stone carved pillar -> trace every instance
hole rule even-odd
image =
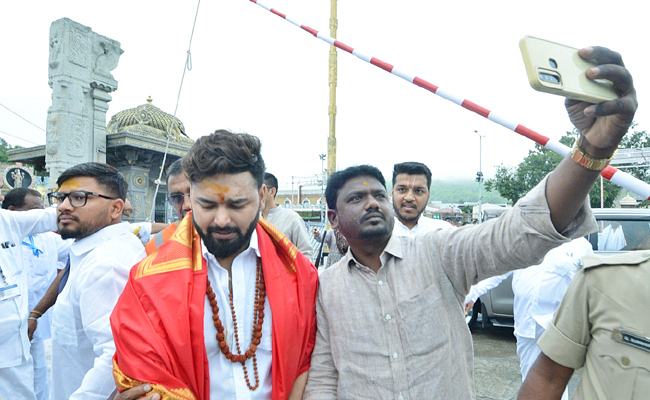
[[[52,89],[52,103],[48,111],[46,145],[46,166],[50,175],[50,186],[54,186],[59,175],[66,169],[78,163],[91,161],[106,162],[106,115],[108,104],[112,99],[110,93],[117,89],[117,82],[110,72],[117,67],[122,50],[119,42],[95,33],[89,28],[64,17],[52,23],[50,31],[49,84]]]

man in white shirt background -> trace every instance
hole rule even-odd
[[[517,340],[517,353],[520,359],[520,372],[524,380],[541,351],[537,345],[538,340],[551,321],[580,265],[580,260],[584,255],[593,254],[592,245],[582,236],[549,251],[541,264],[513,272],[513,281],[515,329],[514,333]],[[562,399],[568,400],[568,390],[565,390]]]
[[[20,246],[23,252],[23,266],[28,272],[28,309],[33,310],[36,303],[40,300],[51,283],[57,275],[58,268],[62,268],[67,260],[70,241],[66,241],[53,231],[41,234],[31,235],[22,240]],[[33,360],[34,377],[33,381],[36,400],[49,400],[49,386],[44,341],[51,337],[51,312],[40,314],[39,312],[31,311],[29,321],[40,325],[39,329],[35,331],[34,336],[30,337],[31,343],[30,350]],[[7,193],[1,208],[13,211],[28,211],[34,209],[44,209],[43,200],[40,193],[34,189],[24,188],[15,188]]]
[[[57,180],[58,190],[48,195],[50,203],[57,206],[59,232],[64,239],[76,239],[70,248],[69,267],[61,279],[60,292],[54,306],[52,338],[52,396],[53,400],[74,399],[107,399],[114,390],[111,360],[115,350],[109,319],[114,306],[125,285],[130,268],[145,256],[144,248],[136,236],[131,233],[129,224],[121,221],[128,185],[123,175],[115,168],[106,164],[90,162],[74,166],[63,172]]]
[[[429,200],[432,173],[425,164],[417,162],[405,162],[394,165],[392,181],[392,199],[395,216],[394,233],[398,236],[409,236],[414,237],[436,230],[454,228],[449,224],[443,221],[426,217],[422,215]]]
[[[467,313],[478,297],[497,286],[511,274],[513,275],[512,286],[514,297],[513,309],[514,319],[514,334],[517,340],[517,354],[520,360],[520,371],[523,381],[541,351],[537,345],[538,340],[547,328],[559,306],[580,264],[580,259],[586,255],[593,254],[592,246],[586,238],[580,237],[559,246],[549,251],[540,264],[486,279],[473,286],[465,299]],[[568,391],[565,390],[561,399],[568,400]]]
[[[0,208],[0,371],[0,398],[7,400],[35,400],[33,380],[33,360],[30,353],[30,345],[27,333],[27,325],[29,313],[28,302],[28,270],[23,265],[23,256],[22,241],[30,235],[56,230],[56,210],[51,208],[44,210],[34,210],[22,212],[13,212]]]

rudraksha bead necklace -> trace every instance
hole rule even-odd
[[[229,293],[230,306],[233,322],[235,343],[238,354],[233,354],[226,342],[223,325],[219,317],[219,308],[216,301],[216,297],[210,283],[209,279],[207,279],[206,293],[212,309],[214,325],[217,330],[216,338],[221,351],[227,359],[234,363],[238,362],[242,364],[245,378],[248,388],[252,391],[256,390],[259,385],[259,379],[256,358],[256,354],[257,347],[261,341],[264,315],[265,296],[266,296],[264,277],[262,271],[260,258],[258,256],[257,263],[253,325],[251,343],[249,349],[242,355],[239,343],[237,321],[233,301],[233,294]],[[250,385],[246,364],[246,360],[253,358],[255,382],[254,386]]]

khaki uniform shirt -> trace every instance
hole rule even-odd
[[[650,399],[650,319],[647,314],[647,307],[650,302],[650,251],[637,251],[615,256],[584,256],[582,270],[578,271],[554,319],[538,343],[542,352],[555,362],[569,368],[576,369],[584,367],[583,377],[573,399]]]
[[[463,301],[471,285],[484,278],[538,263],[550,248],[596,229],[595,221],[587,203],[562,235],[556,232],[551,222],[544,191],[545,180],[510,211],[498,218],[477,226],[435,231],[416,238],[392,236],[381,255],[382,266],[377,273],[356,261],[351,251],[338,263],[321,273],[317,309],[317,337],[304,399],[474,399],[472,342],[471,336],[464,318]]]

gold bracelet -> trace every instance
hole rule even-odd
[[[42,312],[35,310],[31,310],[30,313],[35,313],[39,315],[40,316],[44,315],[43,314]]]
[[[578,145],[578,140],[576,140],[571,153],[571,158],[578,164],[590,170],[599,171],[603,170],[611,161],[615,157],[616,151],[608,158],[598,159],[593,158],[590,156],[582,149]]]

